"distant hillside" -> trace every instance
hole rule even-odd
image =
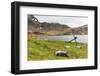
[[[89,26],[85,25],[80,26],[82,27],[72,28],[67,25],[58,23],[53,23],[43,22],[41,23],[34,20],[33,20],[31,16],[29,16],[28,19],[28,31],[36,32],[40,32],[41,34],[50,35],[66,35],[75,34],[80,35],[84,35],[88,34],[88,27]],[[40,27],[41,27],[41,28],[40,29]]]
[[[88,25],[84,25],[76,28],[69,28],[69,30],[63,34],[66,34],[64,35],[69,34],[69,35],[72,34],[83,35],[87,35],[88,33]]]
[[[76,30],[75,29],[75,34],[81,34],[85,35],[88,34],[88,25],[87,24],[85,25],[80,26],[82,27],[75,28]]]

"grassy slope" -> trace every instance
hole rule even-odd
[[[29,61],[34,60],[49,60],[64,59],[80,59],[87,58],[87,44],[79,43],[77,43],[77,45],[83,46],[80,48],[76,48],[76,46],[75,48],[76,44],[75,42],[71,43],[67,43],[63,41],[57,41],[43,40],[38,39],[36,36],[29,36],[28,41],[28,59]],[[59,51],[57,50],[63,50],[68,52],[69,57],[60,57],[55,55],[55,51]],[[66,48],[65,46],[72,46],[70,48]]]

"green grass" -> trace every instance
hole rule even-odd
[[[76,48],[75,45],[76,47],[76,43],[74,42],[70,43],[62,41],[57,41],[45,40],[39,39],[35,36],[28,36],[28,61],[39,60],[50,60],[65,59],[82,59],[87,58],[87,54],[88,52],[87,47],[88,49],[87,44],[81,43],[77,43],[78,46],[81,46],[81,48]],[[68,52],[69,57],[64,57],[56,56],[55,53],[56,51],[60,51],[58,50],[63,50]],[[65,46],[72,46],[70,48],[66,48]]]

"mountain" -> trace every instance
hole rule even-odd
[[[83,25],[79,27],[75,28],[72,28],[67,25],[58,23],[53,23],[43,22],[39,22],[33,15],[29,15],[28,18],[28,31],[32,31],[34,34],[38,34],[51,35],[69,35],[73,34],[82,35],[87,35],[88,33],[88,25]]]
[[[81,26],[76,28],[72,28],[68,29],[68,31],[63,34],[67,35],[65,34],[69,35],[71,34],[82,35],[87,35],[88,33],[88,25],[86,24],[87,25],[83,25]]]
[[[80,26],[82,27],[74,28],[75,34],[80,34],[84,35],[88,34],[88,25],[87,24],[85,25]]]

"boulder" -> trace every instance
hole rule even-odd
[[[72,46],[65,46],[65,48],[70,48]]]
[[[57,56],[65,57],[69,57],[68,54],[68,52],[66,51],[56,51],[55,54]]]
[[[82,48],[82,46],[76,46],[76,48]]]

